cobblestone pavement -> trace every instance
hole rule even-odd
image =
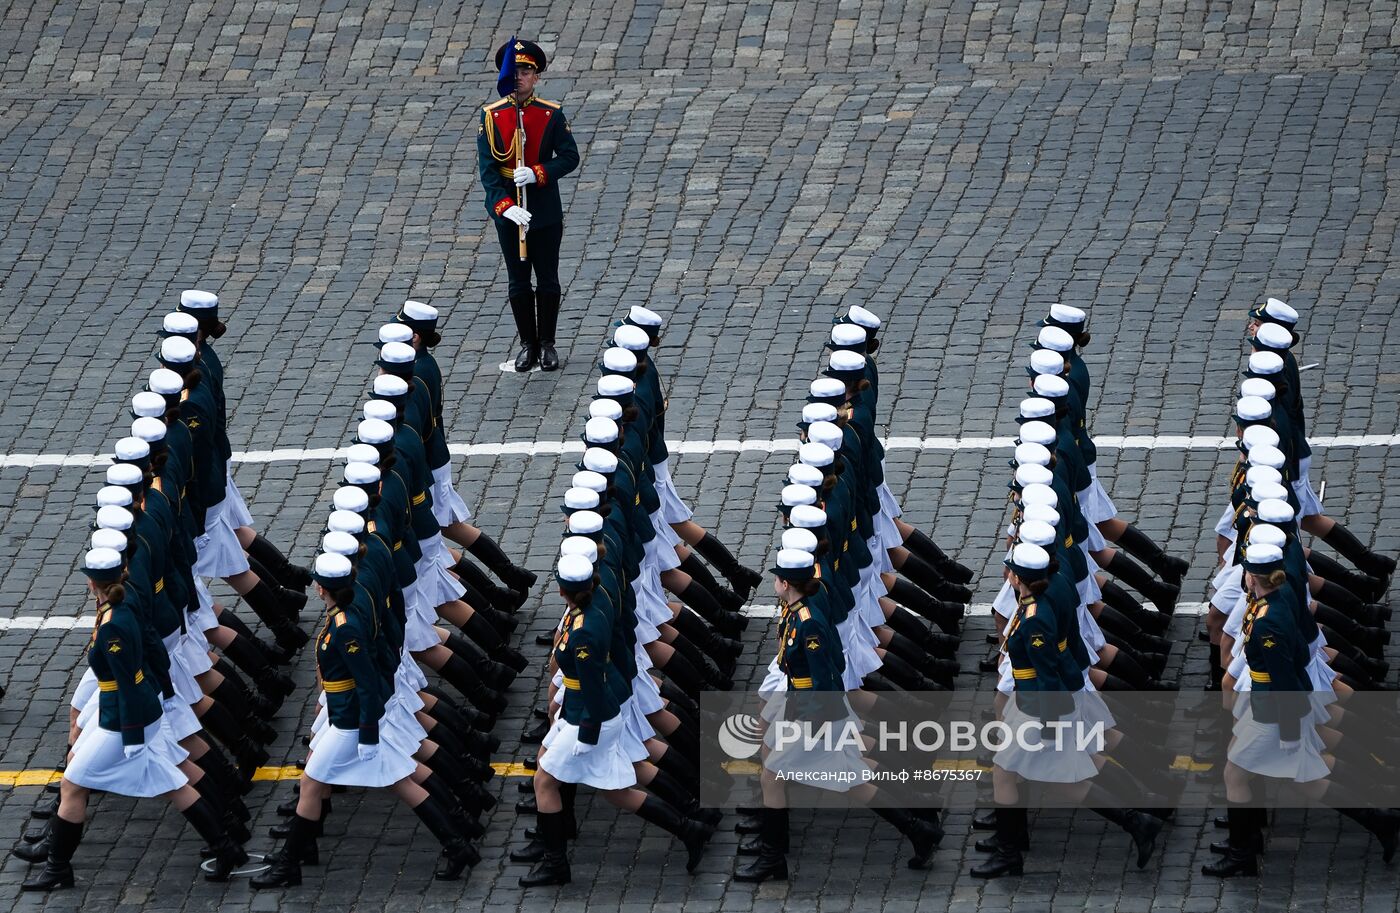
[[[789,437],[833,311],[860,302],[888,318],[880,369],[890,435],[1007,435],[1032,323],[1053,299],[1091,308],[1096,429],[1103,434],[1223,434],[1238,368],[1243,308],[1269,292],[1301,307],[1316,434],[1393,434],[1400,423],[1400,325],[1396,235],[1400,204],[1400,30],[1394,2],[822,1],[817,3],[672,0],[503,4],[220,2],[118,4],[68,1],[4,6],[0,32],[0,453],[92,453],[108,448],[179,288],[214,288],[230,307],[224,352],[235,449],[339,445],[363,393],[374,326],[409,294],[444,308],[449,440],[461,443],[572,439],[605,326],[628,304],[645,302],[666,314],[672,435],[696,440]],[[592,802],[569,890],[521,892],[505,852],[518,835],[512,781],[495,781],[506,801],[491,819],[482,865],[461,885],[431,882],[432,837],[380,795],[331,820],[323,865],[297,890],[265,895],[194,879],[195,837],[178,817],[153,803],[101,798],[78,858],[79,888],[44,899],[17,894],[26,867],[11,858],[0,864],[0,908],[195,910],[497,909],[888,910],[1393,910],[1400,880],[1359,832],[1331,815],[1280,815],[1260,879],[1222,884],[1196,874],[1215,832],[1202,812],[1182,813],[1146,871],[1133,870],[1121,839],[1090,816],[1041,815],[1025,878],[974,884],[967,813],[955,814],[930,872],[904,870],[892,831],[867,816],[805,816],[790,885],[729,885],[735,836],[722,831],[696,877],[686,877],[672,841]],[[554,56],[540,93],[563,103],[584,153],[581,171],[565,183],[563,370],[558,376],[500,374],[513,340],[501,265],[482,210],[473,150],[478,106],[491,94],[491,50],[515,31],[537,37]],[[86,609],[76,563],[98,477],[83,467],[0,468],[0,615],[78,615]],[[1195,562],[1184,599],[1203,600],[1226,453],[1161,449],[1102,453],[1099,469],[1122,511]],[[983,571],[978,600],[994,595],[1004,451],[892,451],[888,473],[910,519]],[[66,698],[79,673],[81,632],[13,630],[0,635],[0,770],[53,767],[62,754]],[[541,573],[552,559],[569,460],[505,455],[458,460],[458,473],[489,531]],[[677,459],[676,482],[703,522],[760,567],[774,539],[773,502],[785,456],[722,453]],[[1392,554],[1400,550],[1400,504],[1382,490],[1400,481],[1400,451],[1378,447],[1320,451],[1313,466],[1331,511]],[[327,460],[237,465],[236,478],[269,537],[309,560],[333,480]],[[1173,623],[1184,686],[1199,687],[1206,668],[1193,617]],[[517,736],[539,682],[534,672],[515,683],[501,760],[523,758]],[[284,710],[273,763],[295,760],[310,719],[310,700]],[[17,836],[37,789],[0,789],[0,836]],[[739,675],[757,679],[772,645],[755,625]],[[260,785],[250,798],[265,826],[286,786]],[[987,619],[972,620],[962,667],[973,670]]]

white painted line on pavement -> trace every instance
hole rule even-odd
[[[1122,436],[1105,435],[1094,438],[1096,446],[1102,449],[1133,450],[1226,450],[1234,447],[1234,438],[1179,435],[1144,435]],[[533,441],[449,445],[449,451],[456,456],[553,456],[579,454],[585,449],[581,440]],[[668,441],[671,453],[705,455],[717,453],[795,453],[799,446],[796,438],[778,439],[735,439]],[[1013,437],[893,437],[885,440],[885,450],[948,451],[1012,449],[1016,441]],[[101,468],[111,464],[111,454],[36,454],[12,453],[0,455],[0,468],[68,467]],[[345,458],[346,448],[323,448],[293,448],[233,452],[232,463],[313,462]],[[1387,435],[1350,435],[1309,438],[1312,448],[1400,447],[1400,434]]]
[[[761,604],[750,604],[741,608],[740,613],[748,617],[764,619],[777,617],[779,610],[777,605]],[[1208,609],[1208,603],[1192,603],[1182,602],[1177,604],[1174,615],[1184,617],[1205,615]],[[965,617],[989,617],[993,611],[991,603],[973,603],[966,608]]]

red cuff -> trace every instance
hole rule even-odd
[[[515,200],[512,198],[505,198],[494,205],[494,212],[497,217],[502,216],[505,211],[511,207],[517,205]]]
[[[537,164],[531,167],[536,179],[536,183],[540,186],[544,186],[547,181],[547,175],[542,165]]]

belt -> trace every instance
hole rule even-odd
[[[356,681],[352,678],[343,680],[331,680],[323,682],[323,688],[326,693],[342,693],[352,691],[355,687]]]
[[[1013,667],[1012,671],[1014,679],[1019,680],[1031,680],[1037,678],[1037,671],[1033,668],[1017,668]]]
[[[1252,682],[1261,683],[1270,683],[1271,681],[1270,673],[1257,671],[1250,669],[1250,677]]]
[[[563,685],[568,690],[577,691],[581,691],[581,681],[578,679],[565,676],[563,679]]]
[[[792,679],[793,688],[805,690],[813,688],[813,679],[810,677],[796,677]]]

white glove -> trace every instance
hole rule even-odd
[[[508,219],[523,227],[528,227],[532,215],[527,211],[519,206],[511,206],[502,214],[504,218]]]
[[[573,756],[579,756],[590,752],[598,746],[580,741],[576,741],[571,752]]]
[[[1294,740],[1290,741],[1284,740],[1279,740],[1279,747],[1280,751],[1286,754],[1291,754],[1298,751],[1301,747],[1301,740]]]
[[[515,167],[513,174],[514,184],[518,187],[536,182],[536,175],[532,168],[524,166]]]
[[[123,752],[124,758],[129,760],[137,758],[144,752],[146,745],[144,743],[133,745],[123,745]]]
[[[358,744],[358,757],[360,761],[367,762],[372,761],[377,757],[379,750],[379,744]]]

